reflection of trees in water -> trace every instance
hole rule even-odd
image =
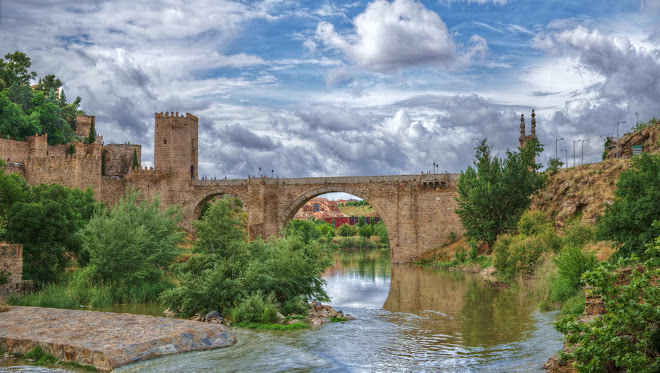
[[[333,267],[326,274],[330,275],[337,272],[354,273],[359,273],[361,277],[368,278],[373,280],[377,277],[389,277],[390,273],[390,256],[389,249],[377,249],[375,250],[337,251],[333,256]]]
[[[470,347],[477,346],[488,347],[500,344],[513,342],[522,339],[524,333],[532,330],[534,326],[531,314],[532,308],[522,302],[514,290],[489,288],[478,276],[459,273],[438,272],[408,265],[393,265],[389,293],[384,308],[389,311],[415,314],[423,317],[414,319],[415,328],[408,329],[403,333],[411,333],[410,337],[422,343],[434,344],[455,343]]]
[[[534,329],[534,321],[532,316],[533,304],[523,298],[514,289],[492,289],[482,282],[473,282],[468,286],[465,298],[465,303],[461,313],[462,319],[461,330],[466,346],[481,346],[488,347],[499,344],[515,342],[523,338],[523,334]]]

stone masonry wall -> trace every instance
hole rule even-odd
[[[118,202],[119,200],[125,193],[127,185],[126,180],[122,178],[111,176],[103,176],[101,183],[101,193],[96,193],[95,197],[100,201],[103,202],[108,206],[112,206]]]
[[[0,272],[7,272],[12,274],[9,277],[11,283],[20,283],[22,279],[23,261],[23,247],[19,244],[14,244],[0,243]]]
[[[155,113],[155,120],[154,169],[165,171],[173,171],[181,175],[187,175],[186,179],[191,180],[191,165],[193,173],[192,179],[196,180],[198,176],[198,151],[197,147],[198,143],[198,118],[192,114],[186,113],[184,117],[177,112],[167,113]]]
[[[129,172],[131,168],[133,159],[133,152],[136,151],[137,155],[138,166],[141,166],[141,145],[125,144],[111,144],[103,146],[103,152],[105,152],[105,176],[123,176]]]
[[[77,127],[74,133],[76,136],[85,137],[89,136],[90,127],[92,118],[94,119],[96,127],[96,123],[95,116],[85,115],[77,115],[76,119]]]
[[[33,184],[46,183],[44,184],[55,183],[70,187],[77,187],[83,189],[87,187],[91,187],[95,190],[95,195],[98,199],[101,185],[101,166],[100,157],[89,155],[75,155],[38,157],[31,157],[25,163],[25,176],[28,183]]]

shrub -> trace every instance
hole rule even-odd
[[[367,238],[371,237],[372,233],[372,229],[371,225],[362,225],[358,230],[359,235],[362,237]]]
[[[553,229],[553,224],[546,216],[543,212],[539,211],[528,211],[523,214],[518,222],[517,227],[519,233],[526,236],[538,235],[539,234]]]
[[[641,265],[634,256],[630,259],[619,259],[617,263],[603,263],[593,270],[585,273],[585,280],[594,287],[592,291],[601,296],[607,313],[595,317],[587,323],[579,322],[575,316],[566,316],[555,323],[555,328],[563,334],[571,353],[561,353],[563,359],[571,358],[575,359],[574,366],[581,372],[603,372],[606,365],[614,365],[615,371],[623,371],[648,373],[660,371],[660,345],[658,341],[660,333],[660,286],[648,286],[660,277],[660,238],[654,248],[647,250],[647,257],[651,257]]]
[[[554,232],[545,232],[541,237],[535,237],[513,236],[506,234],[498,238],[493,248],[495,257],[494,264],[498,271],[498,276],[504,280],[512,280],[519,274],[525,277],[532,275],[539,262],[544,252],[553,250],[553,245],[548,243],[553,241]]]
[[[349,237],[354,236],[357,234],[357,230],[354,226],[347,224],[343,224],[338,228],[338,232],[339,236],[344,237]]]
[[[562,313],[570,315],[579,315],[583,313],[585,308],[585,294],[581,291],[576,294],[567,300],[562,307]]]
[[[286,315],[295,314],[306,314],[309,309],[309,305],[303,298],[299,297],[294,298],[290,299],[283,303],[281,309],[282,314]]]
[[[562,246],[566,246],[583,247],[588,243],[595,242],[596,238],[596,227],[582,224],[578,222],[568,225],[564,230],[561,238],[562,242]]]
[[[572,246],[568,246],[561,251],[553,260],[557,268],[558,279],[559,278],[565,279],[568,286],[574,289],[578,288],[581,282],[581,277],[583,273],[594,268],[596,261],[595,255],[591,253],[585,253],[580,247]]]
[[[236,323],[269,323],[277,321],[277,313],[275,297],[272,293],[266,297],[259,291],[239,302],[239,305],[231,310],[232,319]]]

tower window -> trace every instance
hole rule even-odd
[[[165,138],[164,140],[164,144],[167,144],[167,140]]]

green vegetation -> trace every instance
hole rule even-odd
[[[358,201],[348,201],[345,203],[338,203],[338,205],[339,207],[344,206],[357,206],[355,207],[364,206],[370,206],[370,204],[364,200],[360,200]]]
[[[300,322],[289,324],[265,323],[241,323],[233,324],[234,326],[239,327],[254,329],[264,330],[287,331],[291,330],[304,329],[308,327],[306,323]]]
[[[66,97],[63,90],[57,96],[57,90],[64,84],[53,75],[48,75],[40,79],[34,90],[30,86],[30,80],[37,78],[37,73],[29,71],[31,64],[30,58],[23,53],[18,51],[6,55],[0,61],[0,114],[0,134],[5,138],[13,138],[21,141],[27,136],[48,134],[47,143],[53,145],[66,143],[74,140],[73,131],[76,127],[76,117],[79,113],[80,97],[76,98],[72,103],[67,103]]]
[[[89,133],[87,138],[85,142],[87,144],[91,144],[95,143],[96,139],[96,135],[95,126],[94,117],[92,117],[91,120]]]
[[[20,357],[24,359],[34,360],[33,364],[41,366],[44,365],[48,366],[52,365],[65,366],[73,368],[92,372],[96,372],[98,370],[92,366],[84,365],[74,362],[58,361],[58,359],[51,355],[43,351],[43,350],[40,346],[36,346],[31,350],[27,353]],[[0,349],[0,355],[2,352]]]
[[[660,217],[660,188],[656,187],[660,184],[660,154],[644,154],[633,158],[631,167],[620,175],[615,194],[617,198],[612,205],[607,207],[598,227],[598,239],[613,239],[618,245],[617,257],[627,257],[633,254],[643,256],[646,244],[651,243],[654,238],[660,235],[660,225],[652,223]]]
[[[631,129],[633,133],[634,132],[640,131],[655,124],[660,122],[660,119],[654,117],[647,122],[636,122],[635,127],[634,125]]]
[[[132,157],[132,164],[131,169],[136,169],[139,167],[138,162],[138,158],[136,149],[134,149]]]
[[[612,145],[613,143],[608,135],[604,144],[604,150],[602,156],[602,160],[605,160],[607,156],[609,151],[608,150]]]
[[[549,174],[553,174],[556,172],[564,166],[564,162],[559,158],[550,158],[548,164],[548,168],[547,166],[546,170]]]
[[[138,201],[139,193],[133,190],[128,190],[125,196],[110,210],[103,208],[97,209],[88,224],[82,231],[86,249],[89,254],[89,265],[86,269],[86,274],[97,281],[108,284],[124,284],[132,286],[163,280],[163,272],[177,256],[179,252],[177,247],[182,241],[184,234],[177,225],[181,218],[179,209],[169,205],[162,213],[159,199]]]
[[[0,184],[9,185],[14,197],[11,205],[6,214],[6,225],[3,237],[7,242],[23,244],[24,278],[34,280],[37,286],[60,280],[68,261],[66,253],[71,253],[81,262],[85,262],[86,255],[82,248],[83,242],[80,232],[100,204],[94,200],[91,188],[84,190],[67,188],[56,184],[35,186],[30,188],[25,187],[14,175],[0,175]]]
[[[476,241],[485,241],[491,246],[500,234],[513,231],[520,217],[530,204],[531,200],[530,196],[543,186],[546,181],[546,174],[536,172],[540,167],[534,160],[542,151],[541,145],[537,141],[532,141],[518,152],[507,151],[507,157],[501,160],[496,157],[491,157],[491,149],[484,138],[476,150],[475,168],[469,167],[461,175],[457,183],[458,205],[457,212],[465,229],[465,236]]]
[[[176,288],[165,291],[161,297],[164,305],[185,315],[217,309],[248,322],[271,322],[272,309],[286,304],[290,310],[300,311],[294,305],[301,299],[327,301],[327,296],[322,288],[323,282],[321,275],[330,264],[330,259],[321,252],[310,227],[315,227],[314,222],[298,222],[290,225],[285,238],[266,241],[258,239],[250,242],[246,241],[246,215],[239,200],[226,197],[213,203],[201,220],[194,223],[197,233],[197,239],[193,249],[194,255],[186,262],[173,265],[180,283]],[[291,228],[298,227],[300,231]]]
[[[615,371],[643,372],[660,372],[660,287],[648,285],[657,282],[660,277],[660,237],[646,250],[645,255],[648,259],[642,263],[635,256],[625,259],[619,258],[617,262],[604,263],[585,274],[585,280],[594,287],[592,292],[601,296],[607,313],[595,317],[587,323],[580,322],[573,316],[564,317],[555,324],[557,329],[565,335],[565,339],[573,349],[569,354],[562,353],[564,359],[575,359],[574,367],[581,372],[603,372],[606,366],[613,366]]]
[[[344,224],[337,228],[337,234],[342,237],[349,237],[357,235],[357,229],[353,226],[348,224]]]

